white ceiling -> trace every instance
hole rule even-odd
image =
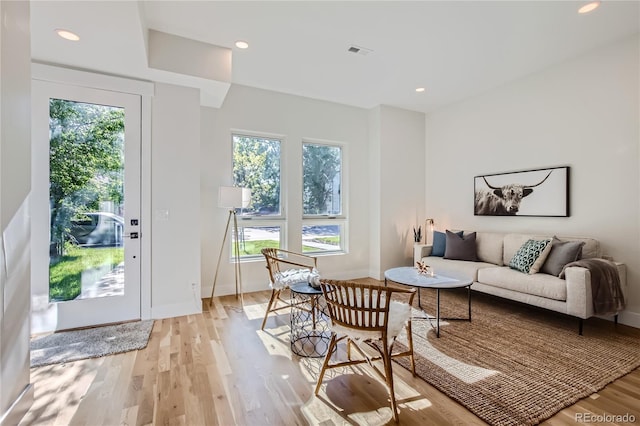
[[[160,74],[147,66],[145,35],[149,28],[216,45],[233,49],[232,83],[256,87],[367,108],[382,104],[426,112],[491,89],[640,31],[640,1],[603,1],[601,7],[589,14],[579,15],[576,10],[584,1],[379,1],[375,2],[355,1],[330,2],[294,1],[281,2],[207,1],[110,1],[31,1],[32,56],[34,60],[113,74],[198,87],[206,91],[216,84],[173,73]],[[76,32],[82,37],[80,42],[68,42],[57,37],[53,30],[62,27]],[[367,56],[346,52],[352,44],[372,49]],[[249,41],[249,50],[239,50],[233,46],[238,39]],[[415,87],[426,87],[425,93],[415,93]]]

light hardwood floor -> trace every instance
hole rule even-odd
[[[35,403],[20,425],[253,425],[328,425],[349,424],[372,425],[393,424],[385,386],[370,372],[368,365],[327,373],[319,398],[312,394],[322,359],[293,357],[287,341],[289,328],[287,313],[270,317],[264,331],[259,330],[269,292],[245,294],[243,311],[234,296],[215,298],[213,309],[208,309],[208,300],[203,301],[203,314],[156,320],[147,349],[123,354],[31,369],[32,381],[35,385]],[[400,409],[400,425],[482,425],[482,421],[463,407],[397,364],[394,368],[396,393]],[[636,370],[597,393],[565,409],[544,423],[548,425],[576,425],[576,415],[582,413],[605,414],[632,414],[640,424],[640,371]],[[632,332],[640,336],[640,330],[628,329]]]

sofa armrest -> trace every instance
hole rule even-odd
[[[591,281],[591,275],[588,269],[581,267],[567,267],[565,270],[565,277],[567,289],[567,314],[585,319],[594,315],[593,308]]]
[[[591,282],[591,274],[586,268],[578,267],[568,267],[565,271],[565,276],[567,288],[567,313],[571,315],[586,319],[594,315]],[[615,262],[619,273],[621,289],[625,297],[627,297],[626,265],[619,262]]]
[[[414,265],[416,264],[415,263],[430,255],[432,250],[432,245],[414,244]]]

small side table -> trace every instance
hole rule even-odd
[[[440,275],[428,276],[419,274],[415,267],[397,267],[385,271],[385,287],[388,280],[403,285],[416,287],[418,290],[418,304],[421,309],[420,292],[420,288],[431,288],[436,290],[436,337],[440,338],[440,320],[463,320],[471,322],[471,286],[474,281],[462,279],[461,280]],[[468,318],[441,318],[440,313],[440,290],[463,288],[467,287],[468,309]],[[425,312],[427,320],[431,323],[429,315]]]
[[[326,354],[331,338],[331,332],[329,326],[329,319],[326,309],[326,304],[321,289],[316,289],[312,287],[307,283],[298,283],[290,286],[291,294],[291,327],[290,338],[291,350],[296,354],[303,357],[321,357]]]

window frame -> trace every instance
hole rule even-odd
[[[345,153],[346,147],[343,143],[303,138],[301,145],[301,163],[302,196],[302,210],[303,226],[305,219],[346,219],[346,215],[345,190],[345,172],[344,168],[345,160]],[[340,149],[340,210],[340,214],[333,215],[331,214],[304,214],[304,146],[306,145],[336,147]]]
[[[239,213],[237,217],[239,221],[252,220],[282,221],[286,223],[286,176],[283,165],[285,164],[285,135],[271,134],[264,132],[255,132],[231,129],[231,180],[234,186],[236,185],[234,175],[234,149],[235,143],[234,138],[235,136],[251,138],[258,138],[272,140],[277,140],[280,144],[280,156],[279,160],[280,182],[280,191],[279,198],[280,210],[278,215],[265,215],[265,216],[250,214],[244,214],[242,209],[239,209]]]
[[[306,226],[340,225],[340,249],[334,250],[330,250],[308,251],[303,253],[318,256],[338,255],[348,253],[348,228],[349,224],[348,217],[348,171],[346,167],[348,156],[347,144],[341,142],[308,138],[302,138],[300,154],[301,185],[303,193],[304,191],[304,145],[311,145],[336,147],[340,149],[341,156],[340,161],[340,199],[341,213],[336,215],[325,214],[321,215],[304,213],[304,193],[301,198],[302,203],[301,208],[302,215],[301,226],[301,230]],[[301,237],[300,242],[302,251],[303,241],[301,232]]]
[[[302,248],[305,244],[301,234],[301,253],[317,256],[343,254],[348,253],[347,240],[346,236],[347,234],[347,224],[346,220],[334,218],[325,218],[327,217],[318,219],[317,218],[307,219],[303,219],[301,230],[306,226],[338,225],[340,228],[339,237],[340,235],[340,248],[335,250],[318,250],[304,251]]]
[[[236,217],[238,222],[238,232],[240,237],[243,228],[252,227],[273,227],[275,226],[280,228],[280,235],[279,248],[283,249],[287,249],[288,222],[286,213],[287,211],[287,199],[286,195],[287,187],[287,174],[284,166],[286,163],[286,137],[281,134],[276,134],[264,132],[259,132],[236,129],[230,129],[231,155],[230,161],[231,167],[231,180],[235,186],[234,169],[234,137],[260,138],[270,140],[277,140],[280,144],[280,156],[279,160],[280,180],[280,192],[279,197],[280,211],[278,215],[244,215],[242,209],[238,209]],[[240,262],[249,262],[258,260],[262,258],[261,254],[253,255],[240,255]],[[234,256],[233,251],[233,238],[232,236],[229,253],[232,260]]]
[[[286,249],[287,233],[287,225],[285,221],[269,219],[261,220],[247,219],[245,220],[238,220],[238,232],[239,236],[242,235],[244,228],[276,227],[280,228],[279,239],[279,244],[278,248]],[[240,262],[262,259],[262,253],[256,253],[258,254],[240,255]],[[233,242],[234,236],[231,237],[230,252],[230,259],[234,259],[233,247],[234,249]]]

